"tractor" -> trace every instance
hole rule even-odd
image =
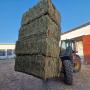
[[[73,72],[79,72],[81,68],[81,61],[80,57],[77,53],[75,46],[75,41],[70,39],[65,39],[67,40],[61,40],[60,51],[60,56],[59,54],[60,59],[62,62],[61,69],[61,73],[63,73],[64,78],[64,82],[67,84],[71,85],[73,82]]]

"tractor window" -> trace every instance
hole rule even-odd
[[[74,52],[75,48],[74,43],[72,43],[72,49]]]
[[[66,49],[67,46],[65,42],[63,42],[65,41],[61,42],[61,45],[60,50],[61,48],[60,53],[62,57],[65,53]]]
[[[62,42],[61,47],[61,49],[66,49],[66,43],[64,42]]]
[[[73,43],[69,40],[65,40],[61,42],[61,55],[64,56],[69,56],[71,54],[73,46]]]

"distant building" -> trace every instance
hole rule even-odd
[[[88,23],[87,23],[83,25],[68,31],[62,34],[61,38],[62,40],[69,39],[74,39],[76,43],[76,49],[78,52],[78,53],[80,56],[82,60],[82,62],[90,64],[90,22]]]
[[[0,44],[0,59],[4,59],[13,58],[15,57],[15,44]]]

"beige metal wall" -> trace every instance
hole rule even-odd
[[[15,49],[15,44],[0,44],[0,49]]]
[[[84,58],[83,45],[83,41],[77,41],[76,44],[76,50],[79,52],[77,54],[80,56],[82,64],[84,62]]]
[[[6,59],[15,57],[15,51],[14,53],[15,48],[15,44],[0,44],[0,59]]]
[[[69,39],[82,36],[85,35],[86,35],[90,34],[90,25],[86,25],[88,26],[82,27],[80,28],[70,32],[63,34],[61,37],[62,40]]]

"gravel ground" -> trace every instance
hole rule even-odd
[[[0,90],[90,90],[90,65],[82,65],[82,68],[81,72],[77,73],[74,74],[74,84],[71,86],[65,85],[61,79],[57,80],[49,80],[46,82],[44,81],[29,75],[24,74],[19,72],[15,72],[14,70],[14,66],[15,62],[14,60],[0,60]]]

